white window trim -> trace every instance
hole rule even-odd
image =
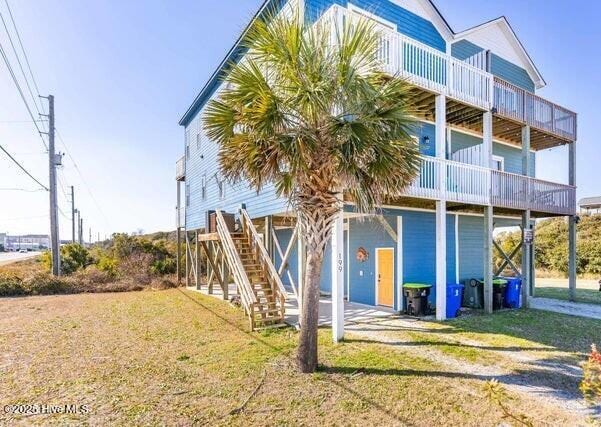
[[[380,24],[392,30],[397,31],[397,25],[392,22],[385,19],[381,17],[369,12],[350,3],[348,3],[348,10],[356,14],[370,19],[375,21]]]
[[[203,201],[205,201],[207,197],[206,178],[206,174],[203,174],[201,178],[201,197]]]
[[[499,162],[501,167],[501,171],[505,171],[504,157],[496,155],[492,155],[492,159],[493,161],[497,161]]]

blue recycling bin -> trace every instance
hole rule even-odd
[[[507,280],[507,284],[505,289],[504,300],[504,306],[507,308],[521,308],[521,295],[522,279],[517,277],[503,277],[503,279]]]
[[[450,283],[447,284],[446,297],[446,318],[456,318],[459,312],[463,298],[464,285],[460,284]]]

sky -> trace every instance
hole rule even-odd
[[[55,95],[56,126],[63,140],[57,140],[57,151],[68,152],[59,171],[60,236],[65,239],[71,238],[70,185],[75,186],[75,203],[83,218],[86,239],[91,226],[93,240],[118,232],[172,230],[175,226],[175,160],[183,154],[183,131],[177,122],[256,11],[262,0],[126,0],[8,0],[41,94]],[[460,31],[501,15],[506,16],[549,85],[538,94],[579,113],[577,146],[578,197],[601,195],[600,173],[601,145],[595,132],[601,117],[601,76],[601,1],[521,0],[434,0],[454,31]],[[42,191],[0,152],[0,233],[49,233],[48,192]],[[0,143],[43,183],[48,183],[48,162],[44,147],[4,64],[0,62]],[[540,152],[537,156],[537,177],[567,184],[567,147]],[[19,76],[20,71],[4,29],[0,25],[0,41]],[[6,4],[0,0],[0,10],[11,30]],[[21,84],[32,109],[34,104],[22,79]]]

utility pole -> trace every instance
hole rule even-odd
[[[79,244],[82,245],[83,245],[83,218],[80,218],[79,221]]]
[[[74,186],[71,186],[71,198],[72,218],[72,243],[75,243],[76,239],[76,234],[75,219],[75,215],[76,209],[75,211],[74,194]]]
[[[49,191],[50,213],[50,226],[52,262],[52,273],[55,277],[60,275],[60,245],[58,219],[57,194],[56,181],[56,166],[60,164],[60,154],[57,156],[55,152],[55,125],[54,102],[54,96],[50,94],[47,98],[49,105],[49,112],[47,116],[49,121],[48,133],[49,143]]]
[[[89,240],[88,242],[91,246],[92,240],[92,234],[91,227],[89,227]]]

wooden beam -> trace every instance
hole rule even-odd
[[[211,267],[211,271],[213,275],[214,274],[221,285],[224,286],[224,282],[219,272],[215,262],[210,253],[209,247],[205,241],[201,242],[202,247],[207,255],[207,260]]]

